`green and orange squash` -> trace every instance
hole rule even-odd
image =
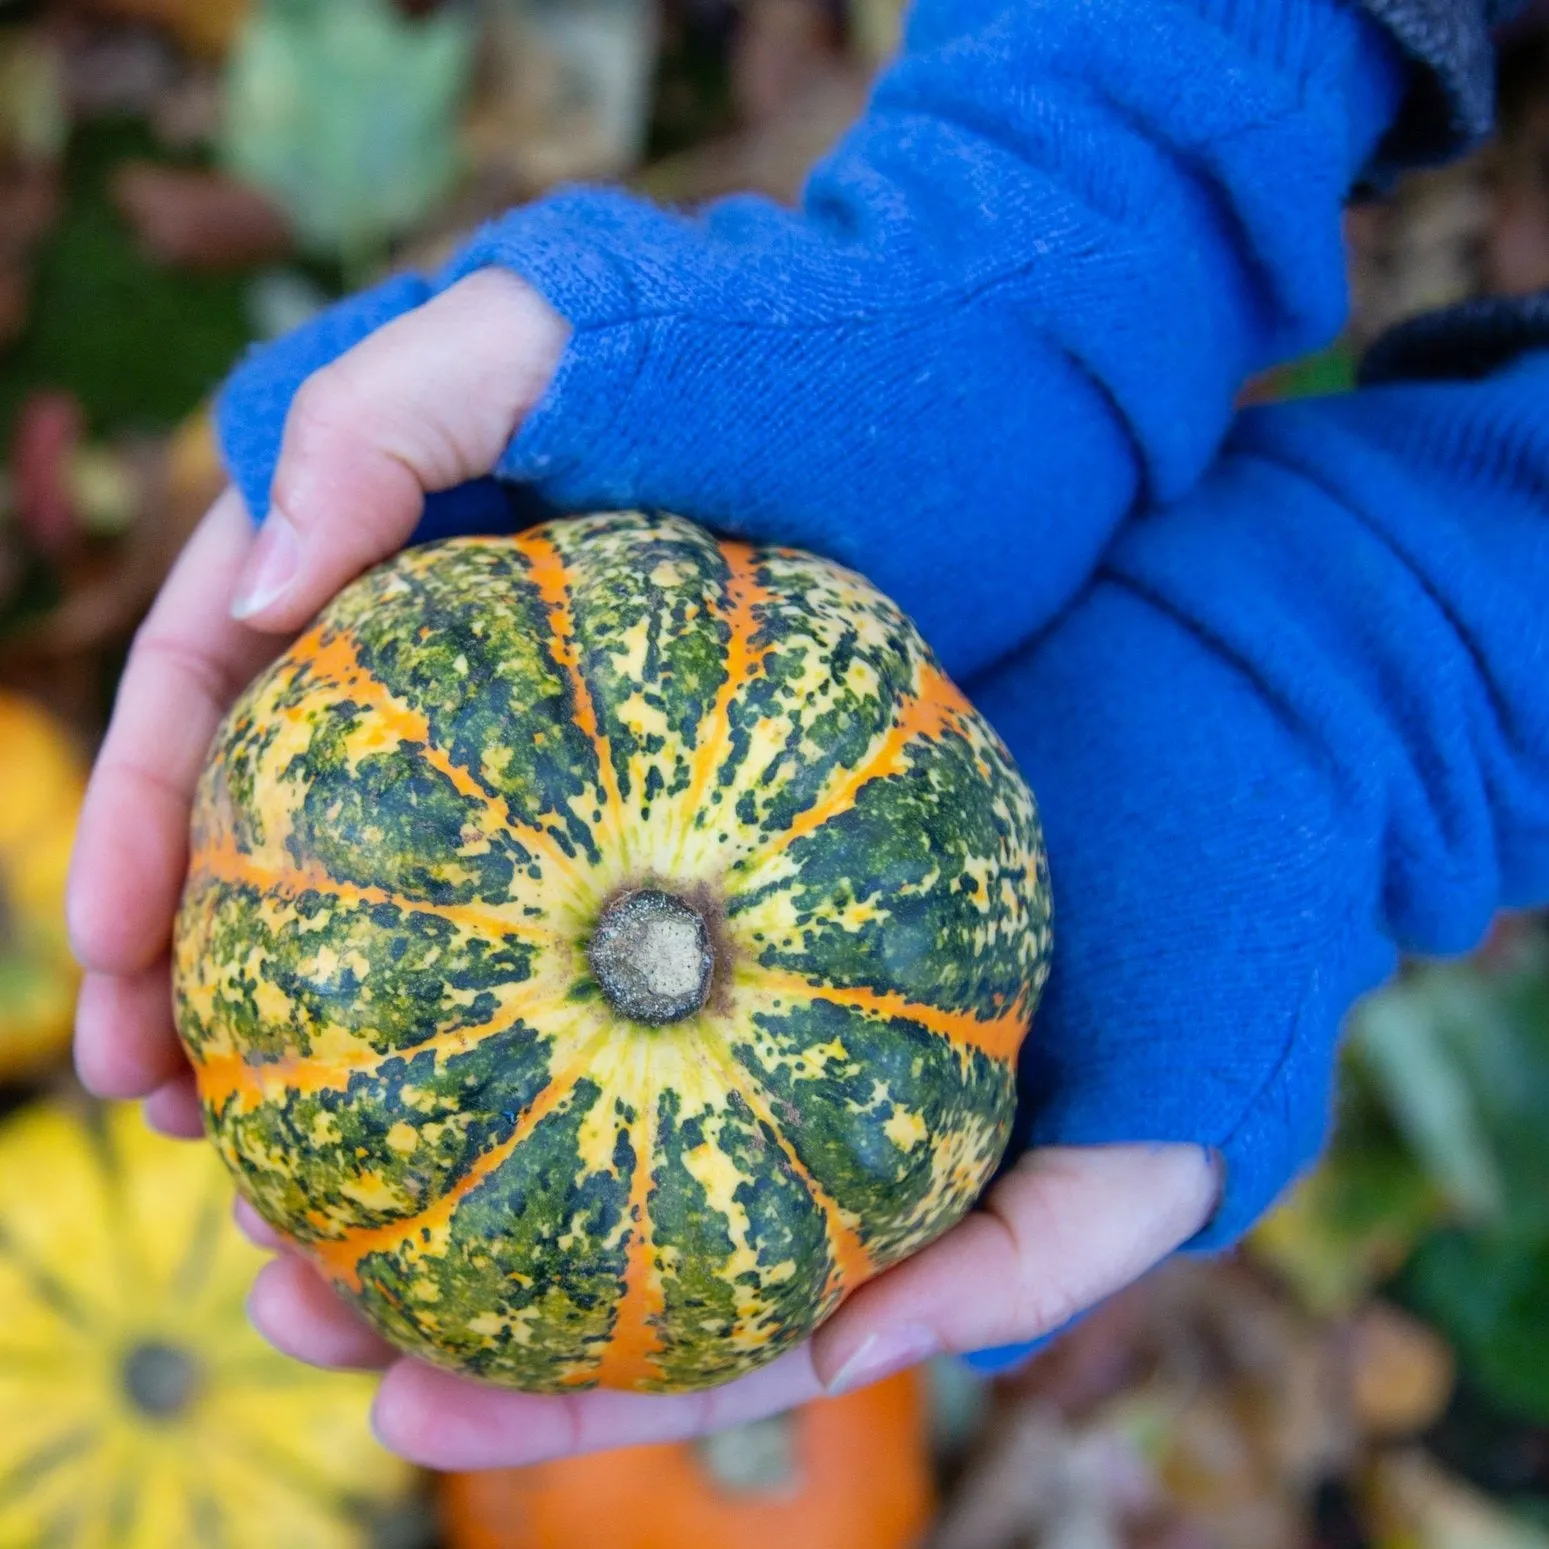
[[[174,949],[178,1026],[196,1068],[208,1129],[250,1200],[396,1345],[449,1369],[525,1390],[702,1388],[756,1368],[800,1341],[856,1286],[949,1228],[970,1208],[1003,1153],[1014,1108],[1014,1062],[1045,975],[1050,943],[1048,881],[1035,804],[1006,751],[895,606],[855,575],[805,554],[722,543],[680,519],[624,513],[557,522],[510,539],[461,540],[410,551],[352,585],[237,703],[218,737],[196,801],[190,869]]]

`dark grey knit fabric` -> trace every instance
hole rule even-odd
[[[1368,350],[1360,368],[1361,386],[1372,386],[1400,380],[1430,378],[1473,379],[1484,378],[1527,350],[1549,348],[1549,290],[1523,297],[1481,297],[1444,310],[1416,317],[1387,332]]]
[[[1382,146],[1376,176],[1409,167],[1441,161],[1482,141],[1494,123],[1495,79],[1492,31],[1522,10],[1526,0],[1359,0],[1365,10],[1389,32],[1412,65],[1412,83],[1400,118]]]

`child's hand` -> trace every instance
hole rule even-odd
[[[1218,1181],[1204,1151],[1190,1145],[1045,1150],[1025,1156],[992,1190],[982,1208],[929,1248],[855,1294],[812,1341],[746,1378],[697,1394],[661,1397],[598,1391],[562,1397],[514,1394],[451,1376],[393,1352],[336,1298],[307,1264],[284,1254],[262,1271],[248,1305],[256,1326],[276,1347],[312,1364],[385,1370],[374,1413],[375,1428],[387,1447],[426,1466],[455,1471],[510,1466],[568,1454],[687,1437],[789,1408],[824,1393],[862,1386],[941,1350],[978,1348],[1051,1330],[1133,1280],[1201,1227],[1215,1199]],[[238,1220],[260,1246],[278,1246],[272,1231],[244,1204]]]
[[[1541,601],[1548,591],[1549,352],[1480,383],[1387,388],[1245,416],[1219,467],[1188,500],[1128,527],[1090,588],[1041,642],[969,687],[1005,737],[1041,800],[1057,904],[1053,974],[1021,1062],[1029,1151],[954,1232],[861,1290],[806,1348],[741,1382],[702,1397],[663,1399],[597,1394],[555,1399],[502,1395],[398,1360],[384,1382],[377,1423],[390,1446],[438,1467],[479,1467],[674,1435],[776,1408],[938,1350],[969,1350],[1040,1335],[1133,1277],[1178,1243],[1217,1247],[1238,1238],[1318,1149],[1327,1122],[1338,1028],[1351,1002],[1391,971],[1397,950],[1460,951],[1479,939],[1497,907],[1549,900],[1549,637]],[[282,1347],[317,1361],[383,1364],[391,1357],[296,1260],[267,1269],[254,1298],[255,1321]]]
[[[297,629],[358,574],[403,547],[420,523],[427,493],[447,491],[489,475],[514,433],[550,384],[570,330],[541,296],[507,270],[489,267],[472,273],[421,305],[385,323],[304,381],[289,403],[283,447],[268,487],[268,509],[251,512],[261,528],[231,598],[233,617],[269,634]]]
[[[189,1079],[172,1027],[167,952],[187,857],[187,834],[193,790],[216,726],[242,688],[335,591],[369,565],[400,548],[419,520],[425,491],[456,485],[487,470],[550,376],[565,340],[565,326],[531,290],[506,272],[489,270],[470,277],[408,316],[384,327],[311,381],[297,403],[275,486],[275,503],[257,537],[239,496],[228,494],[213,508],[187,547],[135,641],[80,821],[70,891],[71,929],[77,955],[87,970],[77,1018],[77,1063],[88,1086],[106,1096],[154,1096],[151,1117],[174,1133],[199,1133]]]

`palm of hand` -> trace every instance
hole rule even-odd
[[[266,540],[258,546],[239,498],[224,496],[191,540],[136,641],[83,815],[71,894],[71,929],[87,972],[78,1019],[77,1058],[84,1081],[102,1096],[145,1097],[151,1121],[172,1134],[199,1135],[198,1102],[172,1026],[167,947],[186,860],[188,811],[208,743],[230,703],[307,616],[345,580],[402,543],[417,519],[423,493],[485,473],[547,377],[562,345],[562,326],[508,276],[477,277],[380,333],[317,379],[293,412]],[[1208,1213],[1217,1184],[1203,1150],[1182,1146],[1048,1149],[1027,1154],[989,1193],[982,1208],[930,1248],[858,1292],[809,1344],[755,1374],[707,1393],[662,1398],[599,1392],[550,1399],[486,1389],[394,1355],[244,1206],[238,1214],[251,1236],[281,1253],[254,1286],[253,1318],[275,1344],[309,1362],[384,1369],[377,1423],[389,1446],[433,1467],[476,1468],[699,1432],[798,1404],[822,1391],[873,1380],[936,1350],[964,1350],[1035,1337],[1125,1284],[1194,1233]],[[511,328],[531,339],[526,370],[512,371],[508,343],[491,349],[490,307],[508,307]],[[232,617],[231,598],[241,594],[247,623]]]

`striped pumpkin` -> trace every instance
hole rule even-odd
[[[849,1290],[947,1229],[971,1206],[1003,1151],[1013,1110],[1015,1058],[1045,974],[1050,941],[1047,878],[1034,801],[994,733],[943,675],[909,621],[862,579],[805,554],[720,543],[678,518],[615,514],[554,523],[512,539],[459,541],[410,551],[351,586],[233,708],[201,785],[175,955],[179,1028],[195,1065],[209,1130],[249,1197],[397,1345],[441,1366],[530,1391],[594,1386],[667,1392],[712,1385],[757,1367],[804,1338]]]
[[[230,1218],[231,1183],[208,1149],[180,1144],[152,1133],[131,1103],[98,1108],[49,1101],[26,1108],[0,1122],[0,1547],[10,1549],[369,1549],[374,1522],[400,1506],[412,1483],[411,1471],[373,1442],[368,1423],[371,1379],[306,1369],[264,1345],[245,1318],[244,1300],[264,1255],[241,1237]]]

